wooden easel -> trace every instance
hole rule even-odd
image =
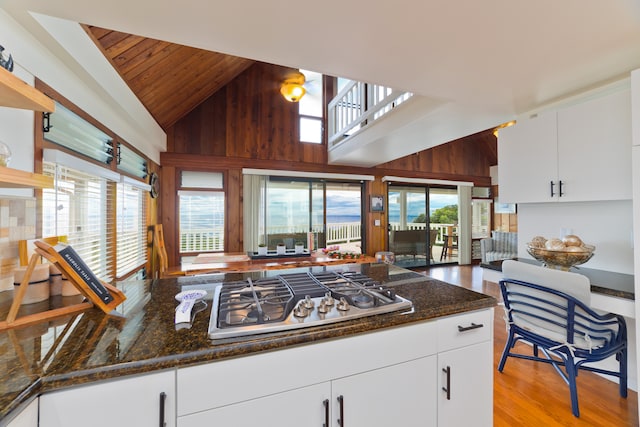
[[[126,299],[124,293],[112,285],[102,282],[114,299],[106,305],[57,252],[51,245],[41,241],[36,241],[36,254],[32,255],[23,279],[21,283],[15,292],[14,298],[8,314],[6,320],[0,322],[0,331],[20,326],[24,326],[40,322],[47,319],[78,313],[86,310],[95,305],[107,314],[113,310]],[[56,265],[67,278],[88,300],[77,304],[19,317],[16,316],[29,284],[30,278],[39,260],[41,255]]]

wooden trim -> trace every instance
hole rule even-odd
[[[382,176],[386,175],[417,178],[472,182],[477,186],[490,186],[490,176],[473,176],[469,175],[390,169],[376,167],[372,168],[332,165],[286,161],[250,159],[246,158],[202,155],[164,152],[160,154],[163,167],[185,168],[186,164],[190,170],[210,170],[251,168],[262,169],[274,169],[300,171],[334,173],[348,173],[352,174]]]

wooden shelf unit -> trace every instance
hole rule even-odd
[[[23,109],[36,111],[51,112],[55,111],[55,104],[53,100],[38,90],[26,83],[4,68],[0,67],[0,105],[13,108]]]
[[[26,83],[4,68],[0,67],[0,106],[46,112],[53,112],[55,109],[55,104],[53,100],[38,90]],[[53,178],[44,176],[43,175],[0,166],[0,188],[35,188],[40,189],[53,187]]]
[[[33,173],[1,166],[0,167],[0,188],[35,188],[39,189],[46,188],[53,188],[54,184],[53,177],[45,176],[41,174]]]

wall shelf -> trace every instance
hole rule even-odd
[[[44,94],[26,83],[5,69],[0,66],[0,105],[8,107],[31,110],[36,111],[53,112],[55,108],[54,101]]]
[[[53,178],[39,174],[0,166],[0,188],[53,188],[54,185]]]

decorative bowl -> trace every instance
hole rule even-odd
[[[577,249],[573,250],[553,250],[541,247],[536,247],[529,243],[527,245],[527,251],[532,257],[541,262],[546,267],[568,271],[571,267],[585,263],[594,255],[595,246],[584,244]]]

